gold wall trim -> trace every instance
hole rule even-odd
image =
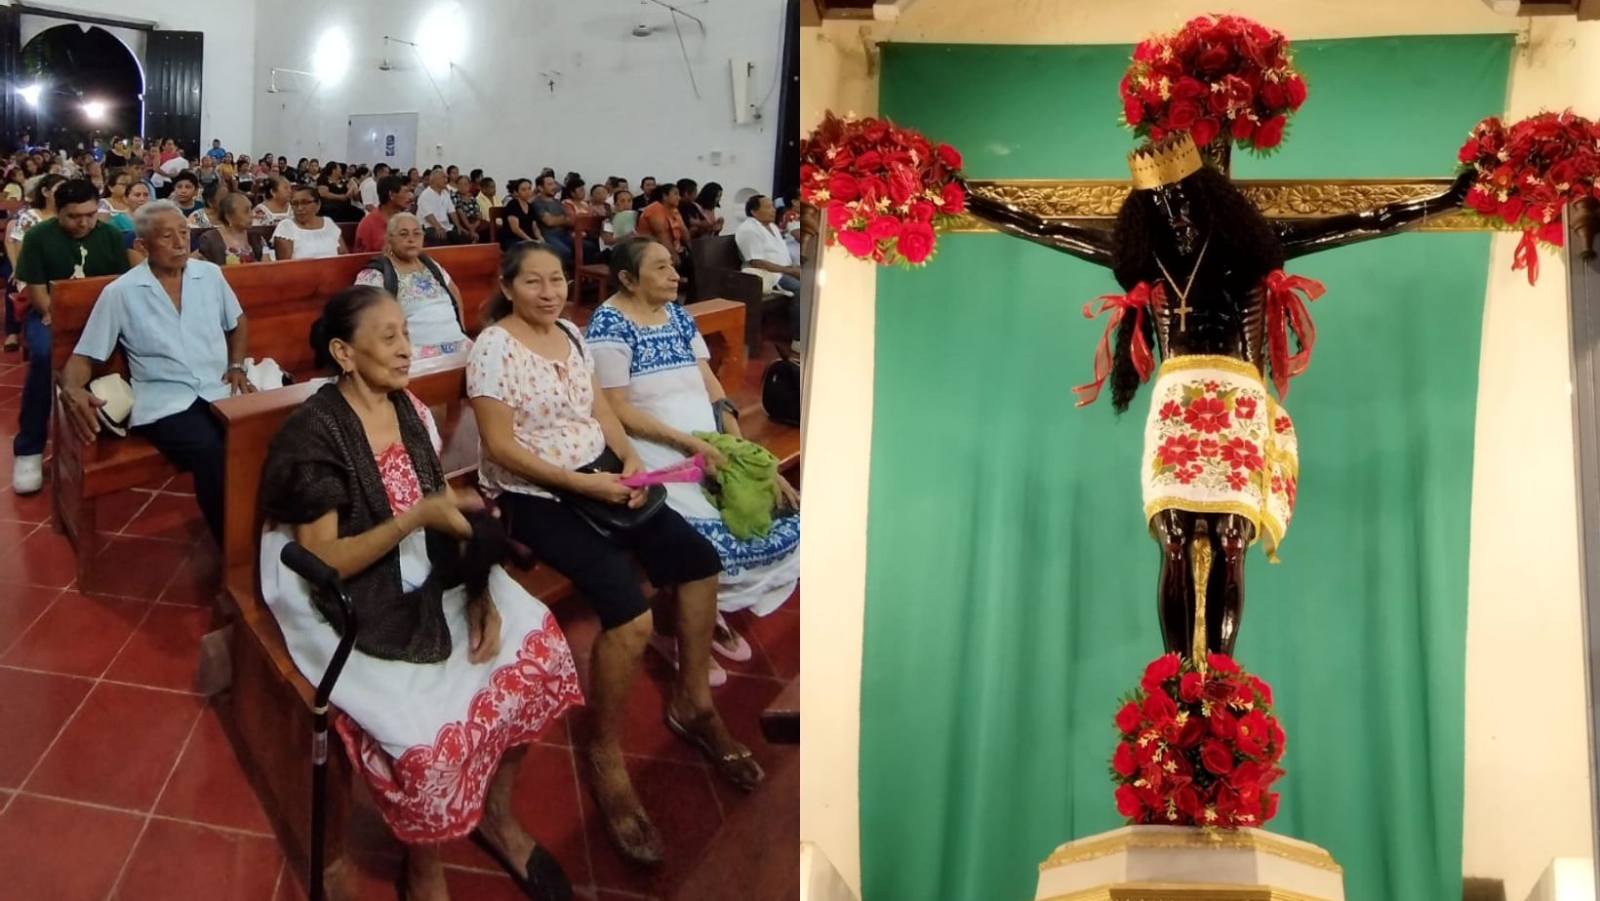
[[[1329,901],[1323,898],[1273,886],[1240,884],[1118,883],[1051,897],[1043,901]]]
[[[1240,180],[1235,183],[1270,218],[1310,218],[1371,209],[1392,202],[1432,196],[1448,188],[1453,180],[1440,178],[1412,179]],[[1046,219],[1081,221],[1085,224],[1110,225],[1132,185],[1126,180],[1024,180],[971,180],[969,184],[976,192],[1030,211]],[[1482,231],[1507,230],[1511,227],[1463,209],[1425,219],[1418,230],[1437,231]],[[991,232],[993,228],[973,215],[963,214],[946,231]]]
[[[1271,854],[1295,862],[1342,874],[1342,867],[1325,851],[1319,848],[1289,842],[1265,832],[1217,832],[1209,835],[1199,831],[1156,834],[1130,832],[1105,838],[1073,843],[1056,850],[1039,867],[1041,871],[1073,863],[1136,850],[1248,850]]]

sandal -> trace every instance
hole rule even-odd
[[[713,651],[732,662],[747,662],[753,657],[753,651],[749,643],[744,637],[733,631],[719,611],[716,617],[714,628],[712,645]]]
[[[4,352],[14,352],[18,350],[20,345],[19,338],[17,335],[6,335],[4,342]]]
[[[663,861],[662,841],[643,808],[634,800],[634,809],[625,816],[633,823],[641,837],[631,840],[624,836],[616,818],[609,813],[599,787],[600,776],[598,767],[590,756],[589,761],[590,773],[589,784],[591,792],[599,809],[607,831],[615,847],[629,860],[645,866],[657,866]]]
[[[746,793],[752,791],[764,777],[764,771],[754,759],[753,752],[734,741],[739,750],[724,753],[718,752],[697,729],[715,715],[714,711],[708,711],[698,716],[693,722],[696,729],[691,730],[678,721],[669,711],[665,717],[666,724],[673,733],[696,747],[722,777]],[[748,768],[742,765],[748,762]]]
[[[652,632],[649,642],[649,646],[659,653],[674,670],[678,670],[677,642],[675,638]],[[714,656],[711,661],[708,680],[710,687],[717,688],[727,683],[728,673],[716,661]]]
[[[481,829],[474,829],[469,838],[481,849],[499,864],[528,897],[537,901],[571,901],[573,894],[570,881],[554,855],[542,844],[536,843],[525,864],[526,875],[519,874],[516,869],[498,848],[484,836]]]

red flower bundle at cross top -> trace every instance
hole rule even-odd
[[[1115,720],[1121,738],[1111,762],[1118,811],[1134,825],[1188,825],[1221,829],[1262,826],[1276,814],[1279,795],[1269,788],[1285,772],[1278,766],[1287,737],[1272,711],[1272,693],[1268,683],[1243,671],[1229,655],[1209,654],[1203,669],[1170,652],[1147,666],[1139,690],[1127,697]]]
[[[921,265],[935,252],[936,231],[965,210],[966,191],[956,179],[962,162],[960,154],[947,144],[935,144],[920,133],[879,118],[840,118],[829,112],[815,131],[801,143],[801,199],[824,210],[830,228],[829,245],[836,241],[854,256],[883,264]]]
[[[1538,276],[1537,241],[1559,247],[1563,244],[1564,228],[1561,211],[1570,203],[1588,197],[1600,198],[1600,125],[1567,111],[1559,113],[1544,112],[1506,127],[1498,117],[1488,117],[1475,126],[1457,155],[1464,171],[1475,168],[1478,178],[1466,197],[1466,205],[1477,212],[1523,229],[1523,237],[1517,248],[1513,270],[1527,268],[1530,286]]]
[[[1308,95],[1305,79],[1293,66],[1286,36],[1242,16],[1210,15],[1195,18],[1173,32],[1148,38],[1136,46],[1132,62],[1120,85],[1124,120],[1142,139],[1159,140],[1170,132],[1189,131],[1196,145],[1204,149],[1219,137],[1260,153],[1279,146],[1290,115],[1300,108]]]

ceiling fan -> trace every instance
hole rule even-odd
[[[646,15],[652,4],[667,9],[671,14],[671,30],[676,34],[696,99],[701,97],[684,41],[680,18],[688,20],[698,26],[702,37],[708,33],[703,20],[664,0],[641,0],[641,9],[639,23],[632,29],[631,34],[636,37],[646,38],[658,33],[665,33],[669,28],[665,25],[647,25]],[[696,5],[703,5],[708,0],[700,0]]]

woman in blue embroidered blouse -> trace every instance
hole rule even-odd
[[[708,363],[709,353],[691,315],[676,300],[679,279],[666,248],[652,238],[634,237],[616,245],[610,263],[615,294],[595,311],[586,332],[598,380],[648,470],[669,466],[699,452],[714,465],[721,455],[693,433],[722,431],[738,436],[738,416]],[[724,613],[747,609],[761,617],[780,607],[793,593],[799,581],[799,514],[774,516],[768,535],[741,541],[732,534],[698,484],[669,483],[667,503],[716,547],[723,564],[717,607]],[[749,643],[732,631],[719,613],[713,649],[734,662],[750,658]],[[789,506],[798,509],[798,494],[786,483],[779,484]]]

